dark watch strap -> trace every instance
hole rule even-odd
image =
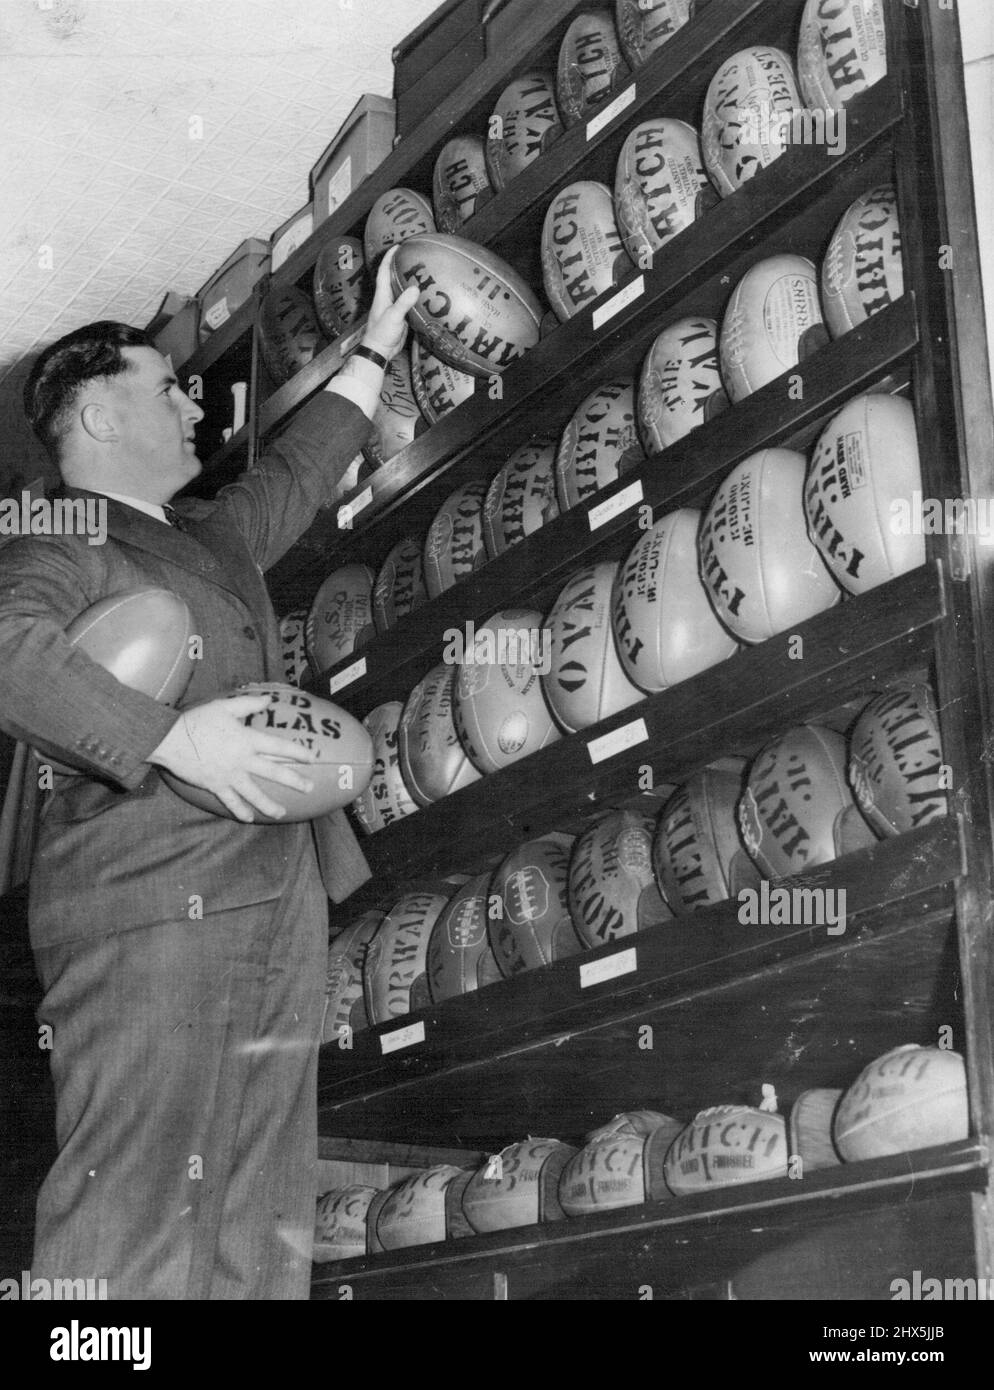
[[[364,344],[360,343],[352,351],[351,355],[360,356],[370,361],[385,371],[389,365],[388,359],[380,353]]]

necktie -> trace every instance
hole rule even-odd
[[[165,518],[168,524],[181,532],[187,529],[185,523],[176,511],[170,506],[166,504],[163,507]]]

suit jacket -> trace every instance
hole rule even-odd
[[[204,647],[182,705],[192,705],[227,693],[250,680],[285,680],[277,622],[263,576],[304,531],[368,436],[370,421],[355,404],[333,393],[323,393],[305,408],[267,454],[210,502],[190,500],[176,504],[189,529],[183,533],[120,503],[107,499],[107,542],[93,546],[81,535],[18,537],[0,549],[0,719],[5,730],[85,775],[59,776],[43,813],[31,878],[30,922],[35,947],[188,916],[195,894],[205,915],[280,897],[310,829],[309,824],[248,825],[204,812],[175,795],[146,760],[176,720],[175,711],[125,687],[67,641],[63,630],[79,612],[112,593],[151,584],[168,588],[186,600]]]

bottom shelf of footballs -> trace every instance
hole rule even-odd
[[[360,1267],[372,1270],[389,1264],[393,1252],[419,1246],[437,1247],[425,1257],[445,1256],[438,1244],[512,1231],[522,1245],[538,1238],[531,1228],[559,1222],[565,1239],[573,1220],[615,1214],[649,1204],[631,1229],[644,1231],[653,1222],[693,1221],[703,1213],[731,1216],[781,1202],[865,1195],[869,1190],[906,1202],[909,1187],[927,1191],[930,1177],[939,1187],[965,1181],[975,1189],[984,1183],[982,1146],[970,1143],[965,1069],[962,1056],[949,1048],[908,1044],[892,1048],[865,1067],[847,1088],[812,1088],[797,1096],[787,1115],[780,1115],[772,1086],[757,1106],[721,1105],[702,1110],[687,1123],[652,1110],[624,1111],[588,1134],[581,1147],[531,1136],[509,1145],[473,1170],[444,1164],[404,1177],[382,1191],[359,1183],[324,1193],[317,1199],[315,1263],[340,1262],[339,1271],[319,1270],[331,1282],[370,1255],[381,1257]],[[614,1231],[618,1224],[609,1220],[590,1225],[590,1233]]]

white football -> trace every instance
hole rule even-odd
[[[530,71],[511,81],[499,96],[488,124],[489,133],[486,148],[487,168],[493,187],[499,191],[546,150],[564,132],[555,101],[554,81],[550,73],[543,71]]]
[[[413,235],[436,231],[433,212],[430,203],[417,191],[407,188],[392,188],[383,193],[374,203],[366,219],[363,236],[365,265],[374,270],[379,257],[391,246]]]
[[[367,947],[363,973],[364,991],[367,1015],[372,1025],[382,1024],[429,1004],[429,996],[425,970],[429,939],[436,920],[449,899],[440,893],[413,892],[403,896],[392,905]]]
[[[737,896],[742,888],[757,886],[759,875],[746,850],[738,828],[737,807],[743,788],[744,759],[742,765],[738,770],[713,767],[703,769],[670,795],[658,819],[653,844],[653,866],[658,881],[672,910],[680,916]]]
[[[650,1126],[632,1126],[624,1122],[627,1117],[620,1116],[602,1133],[589,1136],[583,1149],[565,1165],[560,1181],[560,1203],[568,1216],[583,1216],[598,1211],[617,1209],[669,1197],[663,1177],[665,1154],[684,1127],[683,1123],[658,1113]]]
[[[557,103],[565,124],[569,128],[580,123],[591,109],[596,106],[610,93],[612,86],[629,71],[621,51],[613,18],[606,8],[579,14],[570,24],[562,40],[558,54],[556,91]]]
[[[368,1028],[363,987],[363,969],[368,946],[382,922],[384,915],[382,911],[371,909],[332,940],[329,945],[322,1038],[324,1042],[342,1043],[348,1034]]]
[[[391,549],[377,574],[373,590],[373,616],[377,632],[386,632],[402,617],[414,611],[427,601],[428,595],[424,580],[422,543],[409,537],[401,540]]]
[[[782,1115],[748,1107],[731,1105],[714,1107],[701,1111],[673,1142],[665,1160],[665,1180],[675,1196],[732,1184],[788,1176],[788,1158],[785,1121]]]
[[[438,1003],[496,982],[503,978],[489,942],[488,921],[490,872],[469,879],[453,896],[437,919],[430,938],[426,963],[428,985],[432,1002]]]
[[[594,181],[580,181],[563,188],[549,204],[544,221],[541,242],[543,281],[548,300],[560,320],[565,321],[579,313],[602,294],[620,284],[634,269],[626,252],[616,223],[614,201],[607,185]]]
[[[807,0],[801,23],[797,66],[800,89],[809,108],[825,110],[840,110],[854,97],[880,80],[886,73],[886,38],[883,0]]]
[[[484,538],[488,554],[493,558],[559,515],[555,475],[556,441],[542,438],[528,443],[517,450],[495,476],[488,488],[483,509]]]
[[[766,449],[743,460],[721,484],[704,516],[698,542],[701,577],[718,617],[742,643],[759,643],[840,602],[841,593],[808,534],[803,499],[805,460],[802,454],[786,449]]]
[[[355,1184],[332,1190],[319,1197],[316,1210],[314,1262],[324,1262],[361,1256],[367,1254],[367,1236],[366,1219],[370,1205],[377,1193],[377,1189],[370,1186]]]
[[[969,1133],[969,1116],[964,1059],[959,1053],[932,1046],[905,1045],[893,1049],[868,1065],[843,1096],[836,1111],[833,1132],[837,1149],[845,1161],[858,1161],[966,1139]]]
[[[888,184],[870,190],[855,201],[842,217],[834,233],[821,267],[821,291],[825,320],[834,338],[840,336],[900,298],[904,291],[901,236],[895,190]]]
[[[494,615],[474,632],[473,645],[467,650],[457,676],[455,688],[455,724],[465,750],[477,768],[484,773],[494,772],[556,741],[560,736],[542,689],[541,673],[548,657],[548,639],[544,632],[541,612],[509,608]]]
[[[484,141],[479,135],[463,134],[450,139],[442,148],[435,162],[433,174],[433,203],[438,229],[444,233],[457,234],[471,217],[493,197],[493,191],[487,170]]]
[[[568,899],[568,870],[573,841],[567,836],[553,835],[526,842],[503,861],[493,876],[490,892],[500,898],[500,912],[489,917],[488,927],[491,945],[500,970],[505,978],[579,953],[583,948],[571,916]]]
[[[934,700],[929,686],[916,684],[883,693],[871,700],[861,712],[850,736],[849,779],[858,803],[870,824],[883,836],[897,835],[930,823],[948,814],[949,783]]]
[[[722,412],[730,403],[719,371],[717,342],[718,330],[716,321],[709,318],[683,318],[664,329],[656,338],[642,366],[638,391],[638,420],[643,440],[651,452],[662,451],[700,425]]]
[[[455,667],[439,663],[417,684],[405,703],[399,726],[399,750],[401,773],[406,786],[420,806],[426,806],[478,780],[481,775],[466,755],[456,732],[452,708]]]
[[[372,571],[363,564],[349,564],[335,571],[322,583],[311,605],[306,626],[306,646],[315,671],[322,672],[360,648],[375,635],[375,627],[372,617],[372,589],[374,578]]]
[[[562,435],[556,455],[556,483],[561,510],[568,510],[644,462],[645,457],[637,431],[634,381],[628,377],[604,383],[588,395],[573,414]]]
[[[434,598],[474,572],[487,559],[483,533],[482,511],[488,484],[481,480],[466,483],[448,496],[434,517],[427,534],[424,549],[424,575],[429,596]]]
[[[462,1195],[462,1209],[473,1230],[480,1234],[563,1219],[565,1215],[559,1201],[560,1176],[565,1164],[578,1152],[574,1147],[553,1139],[529,1137],[521,1142],[509,1145],[488,1160],[471,1178]]]
[[[644,533],[617,571],[612,606],[612,621],[622,666],[629,679],[647,693],[656,693],[691,677],[734,655],[739,645],[716,618],[707,590],[699,577],[697,539],[702,515],[696,509],[682,508],[663,517]]]
[[[731,297],[722,322],[719,343],[721,374],[731,400],[737,402],[786,373],[829,341],[823,320],[815,265],[805,257],[783,253],[755,264],[739,282]]]
[[[367,788],[353,803],[353,808],[365,833],[377,833],[394,822],[416,812],[419,808],[403,780],[399,757],[399,724],[403,709],[401,701],[391,701],[378,706],[361,721],[372,738],[374,763],[372,777]]]
[[[690,19],[692,0],[616,0],[615,15],[620,44],[630,66],[636,68],[645,62]]]
[[[846,741],[842,735],[821,725],[801,724],[774,739],[759,751],[751,764],[738,808],[739,828],[746,848],[766,878],[777,880],[831,861],[839,855],[876,844],[876,837],[863,818],[849,788],[846,773]]]
[[[585,830],[574,846],[569,868],[568,901],[576,931],[586,946],[594,948],[672,919],[673,914],[659,890],[652,869],[653,819],[624,809],[608,813]]]
[[[630,260],[641,269],[651,269],[654,253],[720,201],[703,167],[699,135],[691,124],[660,116],[636,126],[626,139],[617,164],[614,191],[618,227]]]
[[[577,571],[567,582],[545,620],[551,643],[550,670],[542,676],[546,698],[560,724],[568,734],[583,729],[643,699],[643,693],[628,678],[620,658],[611,619],[613,586],[618,569],[616,561],[602,561]]]
[[[706,96],[701,136],[704,161],[709,174],[723,198],[732,194],[759,171],[774,162],[785,150],[790,130],[777,118],[788,117],[802,105],[792,61],[788,54],[776,47],[754,46],[738,52],[722,64],[711,80]]]
[[[453,1179],[459,1177],[462,1170],[452,1165],[439,1165],[423,1172],[410,1175],[394,1185],[388,1198],[379,1210],[376,1227],[376,1235],[381,1247],[387,1250],[440,1242],[446,1239],[446,1190]]]
[[[411,340],[411,372],[414,395],[422,414],[429,423],[436,423],[474,393],[475,377],[442,361],[416,335]]]
[[[915,498],[921,499],[922,484],[915,415],[912,405],[901,397],[869,393],[850,401],[827,426],[815,446],[804,490],[804,501],[811,537],[836,580],[847,591],[857,595],[925,563],[926,553],[923,526],[916,525]]]

